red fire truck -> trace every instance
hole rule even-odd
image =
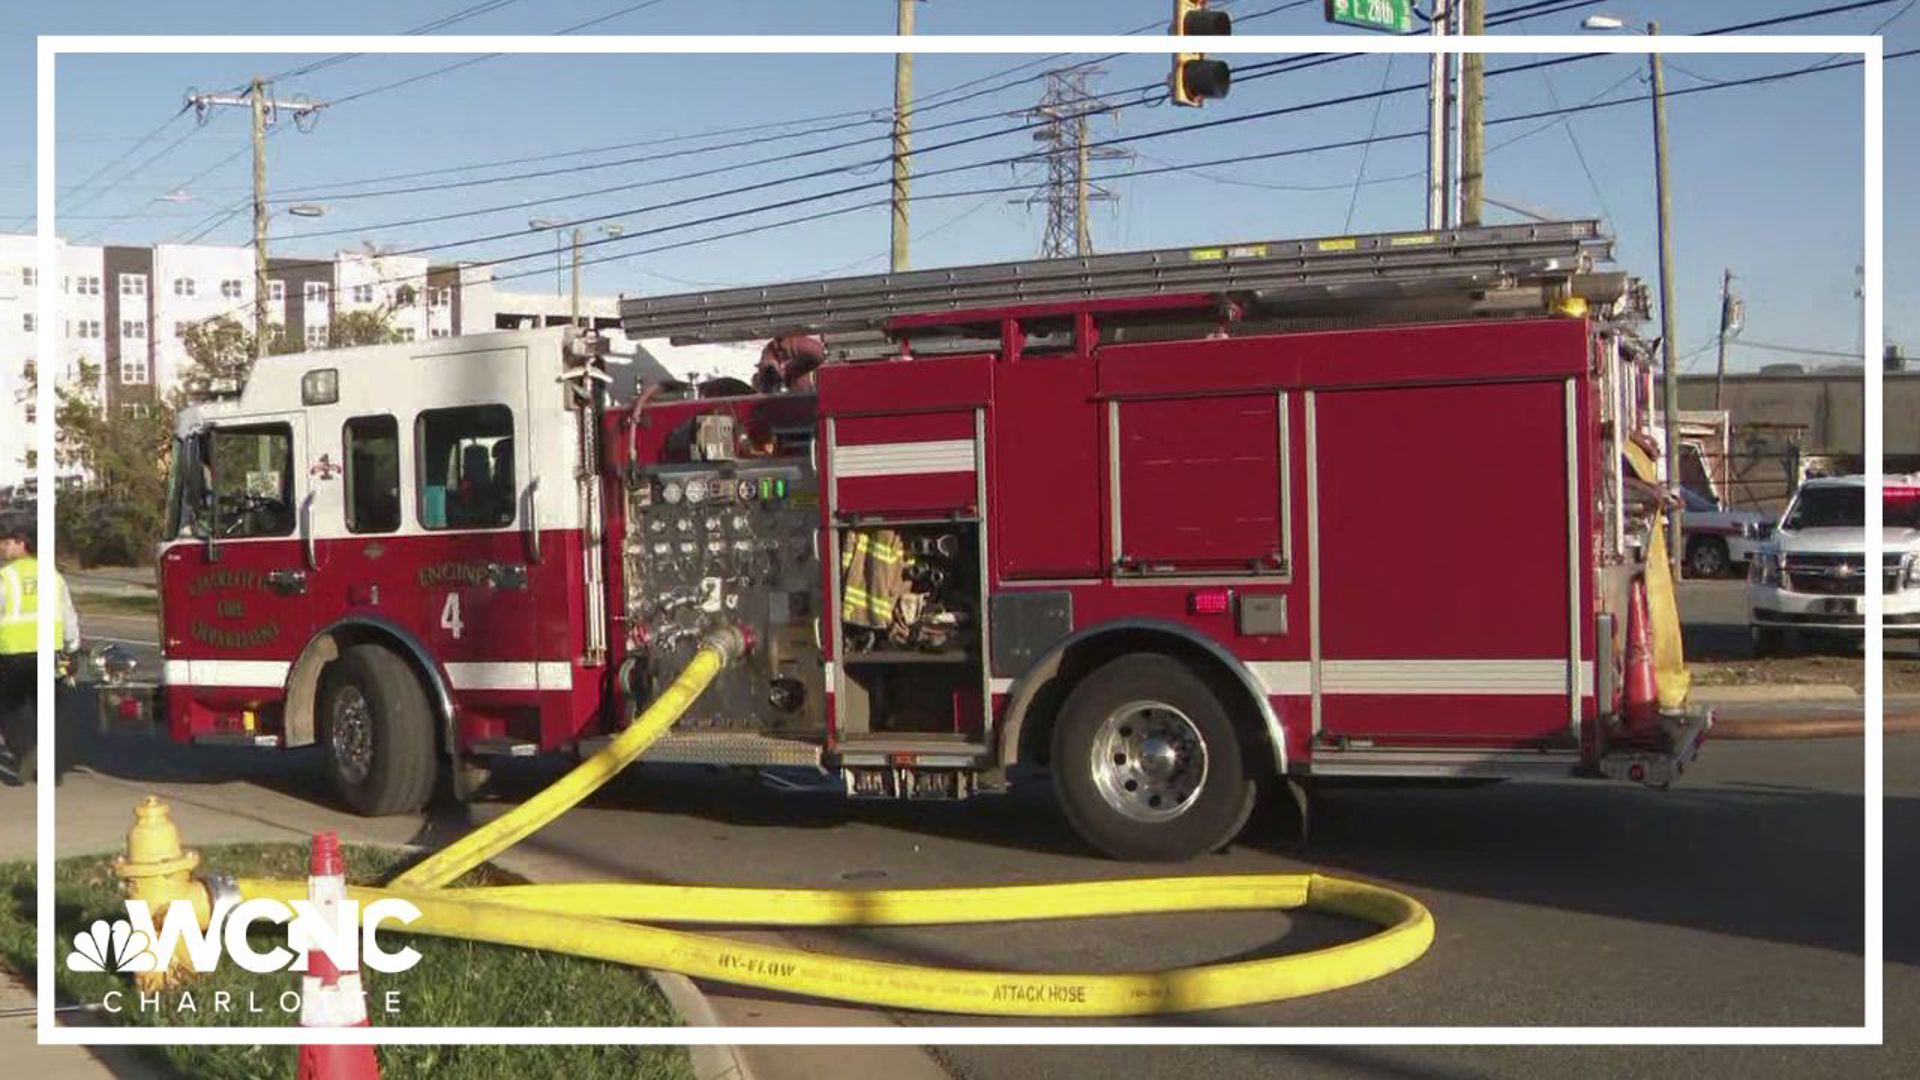
[[[855,797],[955,799],[1003,787],[1016,763],[1048,768],[1067,817],[1091,844],[1119,858],[1186,858],[1231,840],[1263,787],[1335,777],[1418,778],[1577,774],[1667,783],[1698,751],[1709,717],[1637,708],[1623,689],[1650,514],[1621,474],[1626,445],[1650,423],[1644,289],[1618,270],[1594,221],[1238,244],[902,273],[622,302],[628,338],[767,342],[759,380],[606,389],[621,360],[590,333],[528,331],[264,359],[239,396],[184,415],[174,456],[173,515],[160,555],[165,657],[159,708],[174,740],[279,747],[318,744],[341,800],[366,815],[418,810],[441,781],[467,797],[497,758],[596,750],[665,685],[716,623],[748,631],[750,657],[724,672],[646,761],[823,769]]]

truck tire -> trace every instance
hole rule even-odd
[[[378,645],[356,645],[345,650],[323,673],[317,704],[317,737],[324,754],[328,776],[342,803],[365,817],[417,812],[426,806],[432,796],[438,767],[432,710],[423,687],[409,666],[394,653]]]
[[[1687,577],[1698,579],[1716,579],[1727,575],[1732,565],[1728,548],[1724,539],[1716,536],[1700,536],[1689,540],[1686,549],[1685,569]]]
[[[1180,660],[1156,653],[1133,653],[1113,659],[1084,678],[1067,696],[1054,731],[1051,764],[1057,795],[1072,826],[1091,845],[1113,858],[1131,861],[1182,861],[1213,851],[1230,842],[1251,816],[1257,792],[1246,774],[1239,737],[1225,705],[1206,681]]]

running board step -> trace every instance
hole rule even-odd
[[[1309,766],[1311,776],[1393,777],[1469,777],[1498,778],[1569,775],[1581,765],[1578,751],[1396,750],[1316,750]]]
[[[752,733],[687,733],[669,732],[649,747],[639,759],[645,762],[679,764],[704,764],[738,766],[780,766],[819,767],[821,763],[821,744],[813,740],[775,737]],[[581,739],[577,746],[579,757],[587,757],[605,747],[613,739],[604,736]]]

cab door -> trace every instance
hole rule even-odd
[[[170,702],[175,736],[256,741],[269,738],[290,666],[312,635],[311,579],[314,569],[310,479],[299,465],[308,453],[306,417],[298,412],[223,419],[196,436],[187,467],[180,536],[163,551],[163,622],[167,685],[185,699]]]

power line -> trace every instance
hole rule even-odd
[[[1355,147],[1367,142],[1377,143],[1425,138],[1424,129],[1373,137],[1366,140],[1356,139],[1168,166],[1096,178],[1103,181],[1266,160]],[[698,238],[583,260],[582,265],[593,265],[742,236],[887,205],[887,200],[876,200]],[[1487,120],[1489,127],[1646,102],[1651,94],[1638,94],[1606,101],[1554,108]],[[1722,86],[1701,86],[1666,93],[1670,97],[1780,81],[1808,74],[1860,66],[1864,61],[1855,59],[1808,71],[1799,69],[1756,76]],[[732,212],[728,214],[592,242],[596,245],[633,237],[790,207],[803,199]],[[1035,185],[1025,184],[947,192],[915,197],[916,201],[1025,190]],[[470,266],[493,266],[549,255],[545,250],[464,264]],[[496,282],[546,274],[545,268],[495,276]],[[1906,59],[1920,54],[1920,47],[1886,54],[1884,60]]]
[[[679,207],[884,165],[892,159],[889,155],[787,175],[768,180],[562,222],[564,228]],[[659,181],[645,180],[561,195],[359,226],[287,234],[285,240],[385,230],[495,214],[652,186]],[[1173,126],[1135,136],[1108,138],[1087,143],[1091,151],[1121,143],[1205,130],[1364,101],[1425,88],[1425,82],[1313,101],[1208,121]],[[873,142],[886,136],[874,136],[793,154],[780,155],[683,175],[675,180],[692,179],[724,172],[729,173],[760,164],[790,164],[794,159]],[[919,156],[1045,127],[1051,121],[1043,118],[1001,129],[957,138],[922,147]],[[399,254],[417,254],[446,248],[515,237],[520,229],[462,240],[415,246],[401,250]],[[1488,72],[1489,77],[1592,59],[1596,53],[1512,65]],[[928,131],[1001,117],[999,113],[936,124]],[[977,164],[933,170],[919,175],[929,177],[981,166]],[[437,191],[466,185],[462,183],[430,187]],[[983,164],[1003,164],[1020,158],[1009,158]]]
[[[289,198],[274,201],[290,201],[293,194],[309,197],[338,188],[564,158],[642,147],[652,147],[701,138],[758,132],[797,125],[854,118],[848,122],[756,140],[744,140],[677,153],[681,156],[831,132],[891,121],[891,108],[846,111],[592,147],[576,148],[530,155],[287,188]],[[912,108],[904,111],[909,115],[949,106],[1046,79],[1047,71],[946,100],[935,100],[960,90],[1064,57],[1068,54],[1052,54],[920,96]],[[1315,0],[1298,0],[1239,17],[1244,22],[1310,4]],[[488,183],[552,175],[551,171],[487,178]],[[356,193],[352,197],[371,197],[376,194],[406,194],[434,188],[408,189],[374,193]],[[1115,96],[1160,87],[1159,81],[1108,95]],[[653,159],[628,159],[616,162],[591,164],[583,168],[595,168]],[[1162,25],[1158,21],[1124,32],[1131,36]],[[1073,65],[1069,68],[1088,66],[1114,58],[1114,54]],[[329,196],[338,199],[350,196]]]
[[[472,58],[429,72],[414,76],[383,86],[370,88],[336,100],[330,104],[336,106],[346,101],[364,98],[374,94],[424,80],[438,74],[471,64],[498,54],[489,54],[478,58]],[[641,2],[632,4],[604,15],[578,23],[554,32],[557,35],[569,34],[610,20],[617,17],[662,3],[665,0],[641,0]],[[467,10],[464,14],[459,12],[440,21],[438,25],[428,24],[432,28],[448,25],[463,18],[495,10],[517,0],[490,0],[490,3],[484,3]],[[194,133],[190,131],[140,166],[128,171],[128,178],[137,177],[146,169],[186,141]],[[174,185],[173,188],[184,188],[234,159],[230,157],[218,162],[215,166],[195,175],[193,179],[181,184]],[[115,220],[123,220],[134,216],[138,211],[133,211]],[[103,189],[94,196],[118,186],[117,182]],[[101,228],[97,227],[88,234],[88,236],[97,235]]]
[[[479,3],[417,27],[402,31],[404,36],[416,36],[428,34],[440,29],[519,2],[519,0],[486,0]],[[266,81],[270,83],[306,75],[366,55],[362,53],[343,53],[326,57],[311,63],[272,75]]]
[[[1767,351],[1856,360],[1862,359],[1862,353],[1855,351],[1845,351],[1767,343],[1744,338],[1729,338],[1729,344]]]
[[[391,82],[368,88],[335,98],[333,104],[337,106],[393,90],[504,55],[500,53],[487,53],[465,59]],[[611,20],[618,17],[658,5],[665,0],[643,0],[610,13],[554,31],[551,36],[564,36]]]
[[[1371,156],[1372,142],[1362,148],[1362,154],[1352,186],[1342,231],[1350,231],[1357,207],[1358,199],[1365,180],[1366,170]],[[1368,132],[1369,140],[1378,133],[1379,122],[1386,99],[1385,94],[1375,99]],[[1391,81],[1395,57],[1389,53],[1381,81],[1381,89],[1385,90]]]
[[[799,215],[787,215],[778,221],[581,260],[583,266],[623,260],[772,230],[888,205],[886,198]],[[1362,145],[1425,138],[1424,129],[1382,135],[1173,165],[1100,177],[1102,181],[1240,164],[1357,147]],[[888,184],[885,180],[731,211],[587,242],[582,247],[630,242],[638,238],[768,213]],[[1651,95],[1637,94],[1625,97],[1542,110],[1487,120],[1488,127],[1518,123],[1645,102]],[[1754,76],[1720,86],[1702,86],[1667,92],[1670,98],[1736,87],[1782,81],[1804,75],[1861,66],[1862,60],[1838,62],[1811,71],[1797,69]],[[1015,184],[916,196],[918,202],[1029,190],[1033,184]],[[490,267],[548,256],[549,248],[464,263],[470,267]],[[546,274],[544,267],[495,276],[495,282]],[[1920,48],[1885,54],[1886,61],[1920,56]],[[1013,161],[1008,159],[951,168],[950,172]],[[378,284],[409,280],[403,275]]]

